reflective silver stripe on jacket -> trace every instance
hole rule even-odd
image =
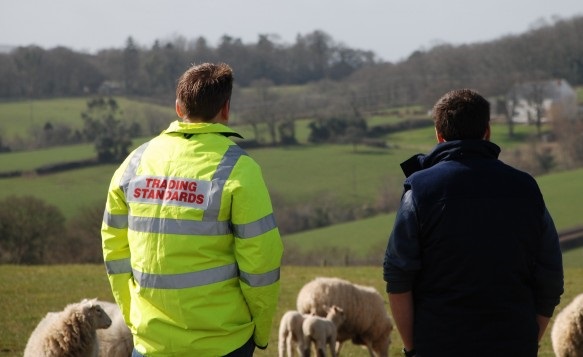
[[[105,210],[103,218],[103,222],[108,226],[114,228],[121,229],[128,228],[128,216],[127,214],[119,215],[115,215],[110,213]]]
[[[228,265],[195,272],[176,274],[153,274],[140,272],[134,269],[133,273],[135,281],[143,288],[170,289],[180,289],[196,287],[217,283],[237,278],[241,275],[241,280],[253,287],[257,287],[269,285],[278,281],[280,276],[280,269],[278,268],[272,271],[262,274],[250,274],[243,272],[239,272],[236,262]]]
[[[204,221],[216,221],[218,218],[219,212],[221,205],[221,198],[225,183],[229,177],[235,165],[241,156],[247,155],[245,151],[236,145],[231,145],[226,151],[217,168],[211,180],[212,184],[209,205],[204,213],[203,218]]]
[[[150,142],[146,142],[136,149],[133,155],[120,180],[119,186],[123,191],[127,198],[128,194],[127,190],[129,183],[132,178],[136,176],[137,169],[140,163],[143,154]]]
[[[132,271],[131,267],[130,258],[124,258],[126,259],[122,259],[110,261],[106,261],[105,263],[107,274],[118,274],[131,273]]]
[[[240,279],[249,285],[253,287],[257,287],[266,286],[274,283],[278,281],[280,277],[280,269],[278,268],[267,273],[259,274],[251,274],[241,271],[240,274]]]
[[[233,233],[236,238],[250,238],[255,237],[276,228],[275,220],[273,213],[261,219],[247,224],[233,225],[233,231],[229,222],[223,221],[200,221],[150,217],[141,217],[131,216],[127,223],[127,227],[132,230],[141,232],[152,233],[188,235],[203,235],[208,236],[225,235]],[[107,224],[115,228],[125,228],[114,224],[116,222],[112,222]],[[110,215],[107,219],[114,220]],[[123,221],[120,216],[119,221]]]
[[[224,281],[240,277],[241,280],[253,287],[267,286],[276,282],[280,279],[280,268],[263,274],[252,274],[241,271],[240,273],[236,263],[196,272],[177,274],[152,274],[140,272],[130,267],[130,258],[117,260],[105,262],[106,270],[108,275],[117,274],[133,273],[134,280],[143,288],[174,289],[196,287]]]
[[[228,265],[195,272],[176,274],[153,274],[140,272],[134,269],[133,272],[135,281],[143,288],[172,289],[180,289],[201,286],[233,279],[238,277],[238,270],[236,262]]]
[[[233,225],[234,235],[239,238],[250,238],[258,236],[271,230],[276,228],[276,224],[275,219],[273,214],[270,214],[256,221],[247,224]]]
[[[215,221],[201,221],[174,219],[168,218],[147,217],[129,216],[128,228],[135,231],[150,233],[172,234],[193,235],[203,235],[207,236],[226,235],[231,233],[231,229],[230,224],[226,221],[221,222]]]

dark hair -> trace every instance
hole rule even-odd
[[[436,103],[433,108],[433,115],[437,132],[447,141],[467,139],[483,139],[489,124],[490,118],[490,105],[488,101],[475,91],[468,89],[451,90],[441,97]]]
[[[199,65],[194,65],[184,72],[178,80],[176,91],[176,97],[187,118],[201,118],[205,121],[209,121],[215,117],[223,106],[231,97],[233,82],[233,70],[226,64],[222,63],[216,64],[208,63],[204,63]]]

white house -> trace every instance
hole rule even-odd
[[[577,100],[577,94],[567,81],[563,79],[552,80],[533,82],[528,82],[515,85],[507,95],[507,107],[513,110],[512,120],[516,123],[535,123],[537,119],[537,110],[540,110],[541,117],[541,121],[544,122],[558,118],[575,119],[578,111]]]

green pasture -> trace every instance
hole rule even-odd
[[[392,184],[391,176],[402,177],[398,163],[415,152],[402,149],[397,151],[390,149],[360,148],[354,153],[352,146],[330,145],[299,147],[248,150],[250,155],[256,159],[262,167],[266,182],[273,194],[282,197],[285,202],[295,203],[309,201],[316,199],[337,199],[341,202],[356,202],[360,204],[373,203],[380,188],[388,183]],[[32,176],[1,179],[0,198],[13,194],[18,195],[30,194],[58,206],[67,217],[76,212],[77,208],[97,201],[104,201],[107,187],[116,165],[106,165],[64,172],[45,176]],[[2,171],[16,168],[20,164],[32,170],[35,166],[23,162],[44,162],[49,163],[52,156],[44,152],[34,152],[29,154],[32,159],[27,160],[25,155],[14,159],[15,153],[0,155],[0,164]],[[57,155],[53,160],[61,162],[62,155]]]
[[[26,137],[31,127],[42,127],[48,122],[54,125],[59,123],[68,125],[73,128],[82,128],[83,124],[81,113],[86,110],[86,104],[89,97],[80,97],[76,98],[65,98],[6,102],[0,103],[0,135],[4,140],[8,140],[15,136]],[[169,122],[175,118],[174,103],[168,103],[167,107],[120,97],[114,97],[123,113],[125,119],[141,122],[149,115],[157,115],[169,118]]]
[[[387,135],[385,139],[390,149],[386,150],[359,145],[355,148],[351,145],[320,145],[306,145],[309,133],[308,120],[301,120],[296,123],[297,139],[305,145],[276,148],[268,148],[257,150],[248,150],[253,156],[259,158],[272,157],[277,158],[280,164],[287,164],[285,160],[288,156],[292,164],[305,161],[304,155],[308,156],[323,155],[322,159],[326,161],[333,156],[348,163],[348,167],[354,167],[351,162],[365,162],[370,161],[364,157],[385,154],[396,158],[399,162],[404,160],[413,153],[422,152],[427,152],[432,149],[435,144],[435,136],[433,127],[417,129]],[[6,153],[0,154],[0,172],[6,172],[18,170],[31,171],[40,166],[61,162],[76,161],[95,157],[95,151],[93,143],[54,147],[40,150]],[[493,140],[502,147],[503,153],[520,145],[524,145],[525,138],[535,134],[536,129],[532,126],[517,126],[515,130],[516,134],[515,138],[509,138],[504,124],[497,124],[492,126],[493,130]],[[249,126],[242,125],[234,128],[246,138],[253,138],[253,132]],[[151,138],[150,137],[134,138],[132,149]],[[347,160],[346,156],[353,156]],[[321,168],[328,168],[327,165]],[[395,120],[390,118],[386,120]]]
[[[97,298],[113,302],[104,267],[100,265],[21,266],[1,265],[0,270],[0,342],[0,357],[22,356],[28,338],[41,318],[51,311],[61,311],[67,304],[79,301],[84,298]],[[378,290],[386,301],[385,286],[382,276],[381,264],[377,266],[347,267],[309,267],[283,266],[281,272],[281,286],[279,302],[268,348],[263,351],[259,350],[254,354],[259,357],[271,357],[277,355],[277,337],[279,320],[286,310],[295,310],[297,294],[303,285],[318,276],[336,276],[363,285],[372,286]],[[583,273],[583,268],[573,268],[567,266],[565,270],[565,291],[557,312],[583,290],[583,282],[580,278]],[[366,350],[353,345],[348,340],[342,350],[342,357],[354,357],[367,355]],[[553,356],[550,338],[552,320],[541,344],[538,356]],[[392,342],[389,352],[389,356],[399,356],[402,343],[398,333],[395,328],[391,334]],[[387,310],[391,316],[388,304]]]
[[[72,162],[92,158],[96,156],[94,144],[77,144],[77,145],[53,147],[40,150],[15,152],[0,154],[0,172],[23,171],[33,171],[37,168],[49,164],[53,164],[59,162]]]
[[[0,198],[4,198],[11,195],[22,196],[33,196],[58,207],[67,218],[71,218],[83,208],[97,204],[104,206],[109,182],[117,165],[106,165],[104,166],[97,166],[55,174],[43,176],[35,176],[33,175],[17,178],[2,179],[0,182],[1,186],[0,191]]]
[[[346,248],[359,257],[370,256],[377,256],[379,260],[383,257],[384,249],[395,218],[395,213],[390,213],[352,222],[348,222],[331,226],[288,235],[284,237],[285,242],[294,245],[304,252],[325,247]],[[580,184],[583,180],[583,169],[571,171],[567,171],[543,176],[537,179],[549,210],[558,230],[562,230],[583,225],[583,191]],[[579,254],[573,253],[569,255],[578,266],[583,267],[583,259],[577,261],[576,257],[583,258],[583,249]]]

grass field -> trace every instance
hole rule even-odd
[[[333,246],[337,248],[348,248],[357,255],[362,256],[366,254],[378,254],[381,259],[383,251],[378,252],[379,247],[384,247],[394,221],[394,213],[390,213],[354,222],[350,222],[294,234],[286,235],[284,239],[305,251],[307,251],[325,246]],[[555,222],[557,229],[561,230],[577,226],[583,225],[583,218],[581,214],[583,210],[583,190],[581,190],[581,183],[583,179],[583,169],[569,171],[543,176],[537,179],[549,210]],[[579,263],[583,268],[583,258]]]
[[[16,135],[24,138],[29,132],[30,128],[34,126],[43,127],[48,121],[52,124],[65,124],[73,128],[83,128],[83,122],[81,118],[81,113],[86,110],[86,106],[88,98],[80,97],[78,98],[65,98],[38,100],[8,102],[0,103],[0,133],[3,139],[7,140]],[[120,97],[116,97],[115,99],[123,113],[125,119],[130,120],[143,121],[144,113],[148,111],[161,116],[168,117],[170,121],[176,116],[174,110],[174,103],[168,103],[167,107]]]
[[[68,304],[86,298],[96,298],[113,301],[103,265],[24,266],[5,265],[0,267],[0,332],[0,357],[21,357],[28,338],[39,321],[48,311],[60,311]],[[255,355],[261,357],[272,357],[277,355],[277,331],[279,320],[285,311],[295,309],[295,302],[297,294],[303,285],[317,276],[334,276],[346,279],[356,283],[375,287],[386,300],[380,265],[363,267],[306,267],[284,266],[281,273],[281,290],[276,319],[273,324],[269,347],[264,351],[257,351]],[[565,267],[565,292],[558,310],[567,304],[576,295],[583,292],[582,268]],[[366,351],[347,342],[342,351],[342,357],[368,356]],[[398,333],[394,330],[391,336],[390,356],[399,356],[402,343]],[[539,356],[553,356],[548,328],[541,345]]]
[[[400,190],[399,183],[403,178],[398,164],[415,153],[429,151],[434,145],[433,128],[425,128],[389,135],[386,139],[391,146],[390,150],[360,146],[355,151],[351,145],[307,145],[249,150],[249,154],[260,163],[268,186],[273,193],[282,197],[285,202],[293,203],[310,201],[315,198],[323,197],[345,203],[370,204],[374,202],[380,189],[389,187],[393,190]],[[3,179],[0,199],[10,194],[20,195],[31,194],[58,206],[67,217],[77,212],[77,208],[104,201],[104,194],[116,165],[106,165],[45,176],[31,176]],[[27,152],[8,153],[0,155],[0,170],[6,172],[18,170],[31,171],[40,166],[58,162],[81,160],[94,157],[93,144],[86,144]],[[531,134],[533,127],[521,127],[514,139],[508,139],[503,126],[497,126],[493,129],[504,146],[514,147],[522,142],[519,137]],[[134,148],[149,138],[134,139]],[[308,124],[306,120],[297,125],[303,127]]]

